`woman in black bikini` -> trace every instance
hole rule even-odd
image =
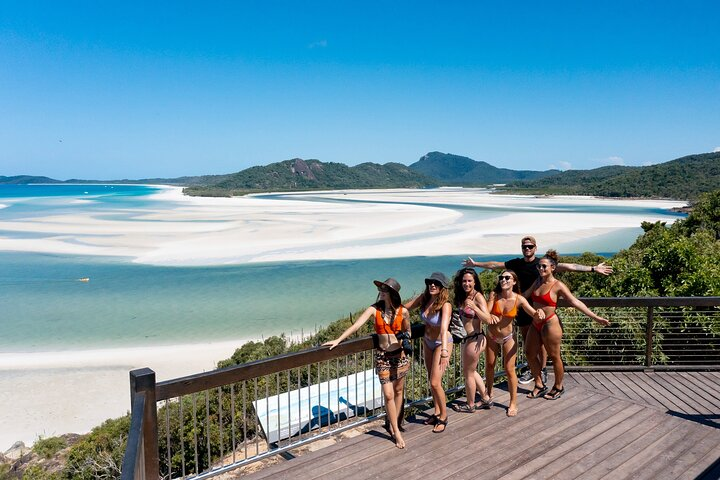
[[[570,305],[602,325],[606,326],[610,324],[609,320],[599,316],[590,310],[585,304],[574,297],[566,285],[553,277],[558,261],[558,256],[556,250],[548,250],[537,266],[540,276],[533,286],[532,295],[533,306],[538,310],[528,334],[528,359],[535,383],[533,390],[526,396],[530,398],[538,398],[544,394],[545,399],[554,400],[560,398],[564,392],[563,383],[564,370],[560,352],[560,348],[562,337],[562,325],[556,314],[556,309],[558,298],[563,297]],[[537,357],[541,345],[544,345],[553,364],[554,376],[554,384],[552,389],[546,393],[547,389],[540,376],[540,364]]]
[[[513,322],[519,311],[519,307],[532,317],[536,311],[521,294],[517,275],[511,270],[503,270],[498,277],[498,283],[490,295],[490,314],[496,320],[488,326],[488,345],[486,351],[486,377],[488,394],[492,399],[492,392],[494,381],[494,373],[497,357],[502,349],[504,369],[507,377],[510,400],[506,414],[509,418],[516,416],[518,411],[517,404],[517,389],[518,381],[516,373],[516,364],[517,344],[514,338],[513,329]]]
[[[375,369],[380,381],[384,397],[387,416],[390,426],[390,432],[398,448],[405,448],[405,443],[399,427],[398,417],[403,405],[404,378],[409,369],[409,361],[395,335],[401,332],[410,332],[409,312],[401,305],[400,286],[396,279],[390,278],[384,282],[374,281],[378,289],[378,295],[376,303],[367,308],[350,327],[343,332],[337,339],[323,344],[332,350],[341,342],[360,329],[370,318],[374,318],[375,332],[378,338],[379,347],[375,352]]]
[[[482,323],[492,321],[487,308],[487,304],[481,288],[479,279],[475,270],[471,268],[463,268],[457,272],[454,278],[454,305],[467,333],[466,337],[462,341],[462,362],[465,381],[466,404],[452,404],[453,410],[465,413],[472,413],[478,409],[489,409],[492,405],[490,399],[485,390],[485,385],[481,376],[477,371],[477,367],[481,353],[486,349],[486,339],[482,329]],[[475,403],[475,397],[476,391],[480,393],[481,399],[480,405]]]

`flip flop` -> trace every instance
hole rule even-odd
[[[432,431],[434,432],[432,433],[443,433],[446,429],[448,422],[447,418],[443,420],[439,418],[437,418],[437,422],[434,427]],[[443,427],[442,428],[441,430],[435,430],[439,427]]]

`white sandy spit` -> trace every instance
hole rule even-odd
[[[85,433],[109,418],[117,418],[130,410],[129,370],[150,366],[156,373],[156,380],[160,381],[212,370],[220,359],[229,358],[247,339],[216,343],[136,348],[124,348],[101,350],[34,353],[0,353],[0,403],[3,409],[0,433],[0,452],[4,451],[19,439],[29,446],[41,436],[46,437],[69,433]]]
[[[388,190],[296,193],[289,199],[267,199],[254,196],[235,198],[196,198],[183,196],[179,188],[167,188],[155,196],[161,202],[127,217],[128,211],[116,212],[118,219],[112,219],[112,213],[94,214],[82,212],[0,222],[0,230],[17,233],[11,237],[0,237],[0,251],[116,256],[131,257],[135,262],[160,265],[209,265],[298,260],[383,258],[407,256],[427,256],[502,253],[515,253],[518,237],[531,231],[542,245],[553,245],[596,236],[624,228],[638,227],[642,221],[669,220],[661,215],[636,215],[625,213],[575,213],[550,210],[567,204],[601,207],[623,207],[644,206],[663,209],[682,206],[685,202],[650,200],[615,200],[586,197],[540,197],[493,195],[478,189]],[[483,218],[455,209],[464,206],[488,208],[504,218]],[[360,202],[317,202],[310,198],[364,201]],[[29,238],[21,238],[23,232],[30,233]]]

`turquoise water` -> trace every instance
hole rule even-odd
[[[461,257],[417,257],[374,260],[315,261],[202,267],[167,267],[136,264],[121,258],[0,252],[0,352],[24,352],[209,342],[271,335],[309,333],[331,321],[364,307],[374,300],[376,293],[372,280],[394,276],[401,284],[404,298],[422,290],[424,277],[433,271],[455,272],[460,266]],[[157,201],[148,196],[158,189],[144,186],[53,185],[49,186],[0,186],[0,203],[9,207],[0,209],[0,221],[88,209],[105,212],[112,218],[128,216]],[[642,229],[624,229],[607,236],[577,243],[577,252],[588,250],[588,243],[597,251],[611,252],[630,245]],[[493,255],[474,258],[503,260],[512,256]],[[498,215],[478,209],[472,215]],[[79,203],[76,199],[89,199],[90,203]],[[91,278],[87,283],[77,280],[85,277]],[[13,233],[30,238],[33,234]],[[11,233],[0,230],[0,237]]]

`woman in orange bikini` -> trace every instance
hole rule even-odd
[[[360,329],[370,318],[374,318],[374,324],[379,346],[375,353],[375,369],[380,381],[385,403],[386,412],[390,427],[397,448],[405,448],[405,443],[399,427],[398,417],[403,405],[404,378],[409,369],[409,361],[402,348],[401,343],[396,337],[397,333],[404,332],[410,333],[409,313],[402,305],[399,293],[400,285],[395,279],[389,278],[385,282],[373,281],[378,289],[378,295],[376,303],[367,308],[350,327],[343,332],[338,338],[322,345],[329,346],[331,351],[341,342]]]
[[[497,321],[488,325],[488,345],[486,351],[486,377],[488,394],[492,399],[492,390],[494,382],[494,374],[497,357],[502,349],[504,369],[508,380],[508,388],[510,395],[510,400],[506,414],[509,418],[517,415],[517,388],[516,363],[517,345],[513,333],[513,322],[518,313],[518,307],[522,308],[529,316],[534,316],[536,311],[521,294],[517,275],[511,270],[503,270],[498,277],[498,283],[490,295],[490,313]]]
[[[556,250],[548,250],[537,266],[540,275],[532,288],[532,296],[533,306],[538,310],[528,334],[528,359],[535,383],[533,390],[526,396],[530,398],[537,398],[545,394],[544,399],[553,400],[560,398],[564,394],[563,382],[564,370],[560,352],[562,336],[562,325],[556,313],[556,309],[558,298],[563,297],[570,305],[602,325],[606,326],[610,324],[609,320],[599,316],[590,310],[585,304],[574,297],[566,285],[553,277],[558,261],[558,256]],[[540,345],[544,345],[553,364],[554,376],[554,384],[551,390],[546,393],[547,389],[540,376],[540,366],[537,356]]]
[[[481,323],[492,321],[487,308],[487,304],[481,288],[479,279],[475,270],[471,268],[463,268],[457,272],[454,278],[454,304],[463,323],[467,335],[462,341],[462,362],[465,381],[466,404],[452,404],[453,410],[465,413],[471,413],[478,409],[489,409],[492,405],[490,399],[485,390],[485,385],[481,376],[477,371],[477,367],[481,353],[486,349],[486,342]],[[481,404],[475,404],[475,394],[477,390],[481,397]]]

